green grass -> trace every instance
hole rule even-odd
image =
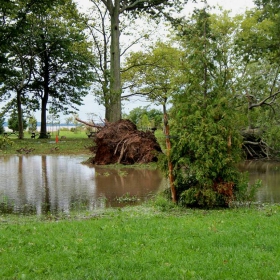
[[[37,139],[38,135],[35,139],[31,139],[31,134],[25,132],[23,140],[20,140],[13,134],[8,137],[8,141],[12,142],[12,145],[8,144],[1,148],[1,140],[2,136],[0,136],[0,155],[29,154],[71,154],[69,155],[78,154],[87,154],[91,155],[91,153],[88,148],[88,147],[93,145],[93,140],[87,136],[87,132],[83,130],[79,130],[75,132],[69,131],[68,129],[64,129],[59,131],[58,139],[58,143],[56,143],[56,136],[57,132],[53,132],[50,139]],[[156,136],[163,150],[164,150],[164,143],[165,139],[162,131],[156,131],[155,137]],[[24,151],[18,151],[24,148]],[[29,150],[33,150],[30,153]]]
[[[25,279],[60,279],[74,280],[83,279],[130,279],[200,279],[207,280],[234,279],[243,280],[258,279],[263,280],[280,279],[280,243],[279,239],[280,227],[280,205],[268,205],[259,207],[209,211],[184,209],[175,207],[159,196],[153,204],[119,209],[95,210],[91,212],[57,216],[30,216],[0,215],[0,280]],[[90,154],[87,148],[92,142],[85,133],[75,133],[67,131],[60,131],[59,142],[55,143],[55,135],[45,140],[28,138],[21,140],[10,137],[14,144],[3,149],[0,154],[17,154],[16,150],[23,147],[34,148],[33,154]],[[60,137],[66,135],[66,140]]]
[[[20,140],[14,135],[7,137],[12,143],[12,145],[7,145],[0,149],[0,155],[19,154],[56,154],[90,154],[88,147],[93,145],[93,139],[88,137],[85,131],[80,131],[75,133],[68,130],[60,130],[58,137],[58,141],[56,144],[56,133],[52,133],[50,139],[31,139],[30,134],[25,133],[25,138],[22,140]],[[20,149],[24,149],[24,151],[19,151]],[[28,151],[31,150],[31,152]]]
[[[142,279],[220,279],[280,279],[280,245],[279,232],[280,206],[272,205],[260,208],[220,210],[207,211],[172,208],[164,212],[155,206],[151,207],[146,206],[130,208],[115,209],[64,218],[47,217],[50,220],[31,217],[2,216],[0,220],[0,279]]]

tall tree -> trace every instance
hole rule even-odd
[[[2,14],[1,19],[1,30],[4,36],[0,39],[0,47],[3,63],[0,70],[4,84],[1,88],[1,100],[13,98],[16,102],[12,100],[7,104],[5,109],[9,109],[16,105],[18,113],[19,129],[19,137],[23,138],[22,115],[22,106],[24,101],[25,113],[30,109],[34,110],[39,108],[39,104],[41,100],[41,136],[46,137],[46,114],[47,106],[50,97],[53,109],[67,112],[67,107],[81,104],[82,97],[87,93],[85,89],[89,86],[89,82],[92,78],[92,73],[88,70],[93,60],[89,51],[89,45],[83,32],[84,26],[79,23],[79,16],[76,7],[71,1],[63,0],[43,0],[39,3],[33,0],[26,0],[22,1],[4,1],[0,6]]]
[[[0,9],[2,13],[1,20],[1,27],[2,35],[0,41],[0,55],[2,55],[2,62],[0,72],[0,83],[1,81],[1,77],[4,78],[3,85],[0,90],[1,98],[3,100],[8,99],[12,96],[12,92],[15,92],[14,100],[10,101],[3,109],[3,113],[11,109],[14,105],[18,114],[18,124],[19,138],[23,139],[23,132],[24,128],[23,123],[23,118],[22,103],[24,100],[24,96],[28,84],[31,78],[31,74],[33,65],[32,42],[32,38],[27,33],[29,26],[27,19],[27,14],[31,12],[35,7],[35,3],[32,1],[5,1],[1,2]],[[36,10],[44,9],[55,1],[43,1],[36,5]]]
[[[82,99],[88,92],[89,86],[93,79],[92,72],[90,68],[94,60],[89,50],[91,46],[87,43],[84,31],[85,26],[80,22],[78,13],[76,7],[71,0],[65,0],[62,4],[46,10],[43,14],[32,14],[29,18],[33,27],[30,34],[34,39],[34,43],[36,55],[32,79],[29,88],[35,95],[33,96],[41,101],[41,128],[40,137],[46,137],[47,133],[46,126],[46,118],[47,106],[50,102],[50,109],[56,113],[60,112],[69,113],[69,106],[76,110],[75,105],[81,105]]]
[[[272,157],[277,156],[280,144],[278,140],[280,135],[279,123],[280,119],[279,111],[280,105],[279,101],[280,91],[280,67],[279,36],[280,32],[279,9],[279,1],[267,0],[255,1],[257,4],[257,8],[246,12],[240,19],[239,30],[235,36],[236,54],[245,66],[243,73],[236,78],[242,80],[242,96],[247,102],[247,124],[248,129],[245,133],[250,137],[245,146],[250,157],[260,156],[265,157]],[[254,129],[259,132],[256,137],[250,134],[250,129]]]
[[[171,145],[167,112],[167,100],[171,97],[174,92],[180,88],[179,78],[180,74],[180,64],[182,53],[180,50],[173,47],[168,43],[164,44],[165,43],[158,42],[155,46],[151,48],[150,52],[145,54],[142,52],[133,53],[129,58],[127,67],[131,69],[130,65],[133,65],[133,71],[129,71],[125,76],[129,85],[130,91],[136,91],[134,94],[146,95],[151,100],[163,106],[164,124],[164,129],[166,137],[166,151],[169,169],[168,175],[170,183],[173,202],[176,202],[176,190],[174,185],[173,170],[173,166],[170,159]]]
[[[113,122],[119,120],[121,117],[121,96],[122,92],[121,75],[121,69],[120,58],[121,54],[120,45],[120,16],[123,14],[128,16],[132,15],[136,16],[142,13],[150,14],[153,17],[163,15],[167,10],[167,8],[175,8],[182,7],[182,4],[187,2],[187,0],[177,0],[173,1],[163,0],[115,0],[116,1],[108,0],[90,0],[93,2],[98,4],[103,3],[108,11],[110,16],[110,35],[111,39],[110,46],[110,66],[109,73],[110,77],[109,82],[109,93],[107,101],[106,114],[107,120]]]
[[[10,43],[9,52],[7,56],[8,59],[6,64],[10,70],[10,74],[6,76],[5,82],[4,83],[0,90],[1,96],[12,99],[3,109],[3,111],[9,111],[14,103],[18,114],[18,125],[19,139],[23,139],[24,135],[23,130],[24,130],[23,123],[23,110],[22,105],[26,105],[27,89],[28,85],[30,81],[34,63],[34,55],[32,52],[33,47],[31,38],[23,31]],[[30,102],[28,107],[33,107]],[[28,114],[28,109],[24,112]],[[12,94],[15,93],[15,96]]]
[[[94,89],[94,94],[98,103],[104,105],[105,109],[105,119],[109,119],[110,105],[110,44],[111,40],[110,31],[110,17],[108,9],[96,1],[94,1],[92,7],[86,15],[84,20],[88,28],[90,34],[90,38],[93,44],[93,51],[96,57],[97,62],[94,66],[94,71],[96,78],[92,86]],[[150,38],[154,35],[155,31],[149,19],[146,16],[145,26],[135,34],[134,30],[138,28],[137,19],[131,18],[123,20],[120,19],[120,33],[125,40],[120,39],[120,47],[121,49],[120,60],[122,60],[132,48],[141,46],[142,48],[147,42],[151,42]],[[126,98],[123,92],[127,91],[123,85],[121,98],[122,100]]]
[[[35,9],[38,11],[42,8],[44,10],[49,7],[50,7],[61,0],[43,0],[39,2],[35,0],[11,1],[7,0],[3,0],[0,4],[0,35],[1,33],[0,42],[0,85],[5,79],[6,75],[11,74],[10,70],[6,63],[7,63],[7,54],[9,54],[9,49],[11,42],[21,34],[26,24],[26,17],[28,13]]]
[[[193,16],[178,28],[181,48],[185,50],[184,60],[185,64],[185,73],[184,84],[177,93],[173,94],[173,106],[170,113],[172,121],[171,132],[175,137],[172,141],[173,146],[171,154],[171,160],[174,166],[173,172],[178,198],[181,203],[188,206],[210,207],[217,206],[226,206],[242,192],[246,184],[236,168],[236,163],[241,159],[241,137],[239,133],[240,126],[234,88],[234,73],[235,57],[233,52],[234,46],[232,37],[235,31],[233,20],[225,13],[220,16],[211,16],[206,9],[194,11]]]

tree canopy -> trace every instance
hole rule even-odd
[[[109,75],[108,86],[108,93],[105,100],[105,111],[106,109],[105,118],[109,121],[118,121],[121,117],[121,98],[122,92],[121,69],[121,63],[120,59],[121,55],[120,40],[121,29],[120,28],[120,15],[129,16],[137,16],[145,13],[150,15],[153,17],[157,17],[163,15],[171,17],[172,12],[169,8],[180,9],[188,1],[182,0],[169,1],[165,0],[133,0],[129,1],[125,0],[118,0],[114,1],[110,0],[100,0],[102,1],[92,0],[92,2],[98,4],[98,7],[102,3],[108,11],[110,18],[110,66],[108,70]]]
[[[94,59],[89,51],[90,45],[87,41],[84,31],[85,27],[80,21],[78,12],[75,4],[71,1],[65,0],[65,1],[60,0],[55,5],[39,6],[34,6],[25,17],[25,24],[21,31],[12,40],[6,56],[8,60],[7,64],[14,72],[6,78],[4,86],[1,88],[2,96],[15,98],[13,92],[17,93],[18,112],[20,111],[21,105],[25,105],[27,114],[29,108],[33,110],[41,108],[41,136],[45,137],[47,133],[46,128],[46,112],[48,108],[55,113],[69,113],[69,107],[76,109],[75,105],[81,105],[83,96],[87,95],[93,76],[90,67],[94,63]],[[8,105],[8,109],[14,103],[11,101]]]

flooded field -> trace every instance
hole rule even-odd
[[[81,163],[87,157],[75,156],[27,156],[9,156],[0,158],[0,202],[1,208],[7,212],[33,212],[39,214],[47,212],[53,212],[62,211],[67,213],[71,210],[76,209],[91,210],[95,208],[102,208],[110,206],[120,207],[128,203],[134,204],[143,202],[160,190],[166,187],[166,182],[158,170],[123,168],[119,169],[89,166]]]
[[[158,170],[127,168],[116,169],[112,168],[96,166],[89,166],[81,163],[88,157],[78,156],[44,156],[23,155],[19,156],[6,156],[0,157],[0,212],[11,213],[34,213],[39,214],[48,213],[63,212],[68,213],[72,210],[92,210],[97,208],[114,207],[121,207],[128,204],[137,204],[149,199],[158,192],[165,189],[168,185],[167,181]],[[262,180],[262,186],[259,190],[256,197],[256,201],[265,202],[280,202],[280,163],[256,162],[244,162],[240,167],[242,171],[248,171],[251,183],[258,179]]]

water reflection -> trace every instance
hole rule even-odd
[[[273,162],[251,161],[247,161],[240,165],[240,169],[243,171],[248,171],[250,183],[254,183],[258,179],[262,181],[262,187],[258,191],[256,197],[256,201],[272,203],[280,203],[280,162]]]
[[[165,187],[165,181],[157,170],[148,170],[124,168],[120,170],[104,168],[105,167],[91,167],[81,164],[87,157],[71,156],[37,156],[24,155],[20,156],[9,156],[0,158],[0,178],[1,182],[0,191],[0,212],[33,212],[39,214],[49,212],[53,213],[59,211],[68,212],[74,209],[86,209],[91,210],[102,207],[111,206],[121,206],[116,198],[128,194],[131,196],[136,196],[142,201],[152,194]]]
[[[112,206],[118,206],[128,205],[115,200],[127,194],[131,197],[136,197],[140,199],[139,203],[145,200],[149,199],[150,195],[162,190],[167,186],[167,182],[157,170],[137,169],[132,168],[112,169],[99,166],[94,167],[81,164],[88,157],[78,156],[39,156],[24,155],[20,156],[6,156],[0,157],[0,212],[19,213],[34,213],[41,214],[49,212],[53,213],[61,211],[67,213],[72,210],[92,210]],[[249,162],[244,162],[239,168],[243,171],[249,171],[250,182],[253,183],[258,179],[262,180],[263,184],[262,188],[257,193],[256,201],[278,203],[280,202],[280,163],[276,163],[255,161]]]

